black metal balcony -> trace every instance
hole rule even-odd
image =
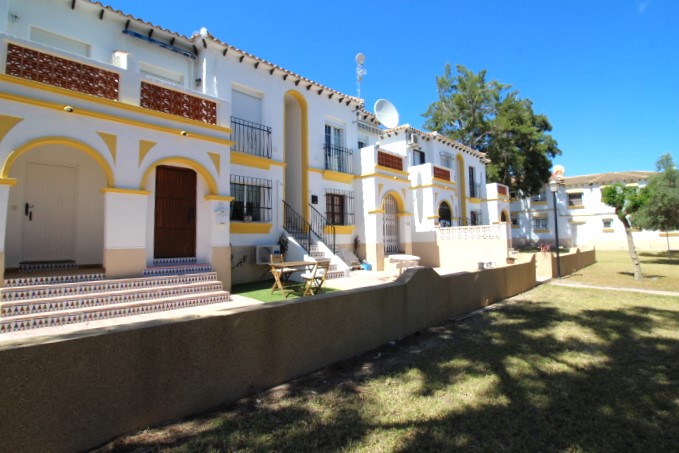
[[[262,157],[272,158],[272,150],[271,127],[232,116],[231,118],[232,140],[235,142],[231,149],[237,151]]]
[[[352,158],[353,150],[344,147],[328,144],[324,144],[325,158],[325,169],[343,173],[352,173]]]

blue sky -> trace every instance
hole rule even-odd
[[[400,110],[401,122],[422,128],[424,111],[436,98],[435,76],[442,74],[445,63],[464,65],[475,72],[486,68],[488,77],[511,85],[525,98],[533,100],[535,111],[547,115],[553,127],[552,133],[563,153],[553,161],[565,166],[567,175],[632,170],[654,170],[657,157],[668,152],[679,162],[679,2],[673,0],[501,0],[363,1],[297,0],[293,2],[251,0],[234,2],[212,1],[192,2],[173,0],[103,0],[105,4],[187,36],[203,27],[221,40],[341,92],[356,96],[355,54],[364,53],[367,72],[360,91],[370,111],[378,98],[387,98]]]

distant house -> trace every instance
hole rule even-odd
[[[627,250],[627,242],[624,227],[615,214],[613,208],[603,203],[601,199],[601,191],[603,187],[616,183],[645,186],[648,178],[654,172],[644,171],[629,171],[565,177],[556,197],[559,229],[559,243],[563,246],[573,247],[594,246],[598,249]],[[512,237],[513,243],[516,247],[555,243],[555,232],[553,196],[546,184],[540,193],[530,197],[512,198],[511,207]],[[662,250],[667,248],[667,233],[655,231],[635,231],[633,235],[637,248],[649,250]],[[671,241],[678,241],[679,232],[669,232]],[[671,242],[671,246],[677,247],[677,242]]]
[[[103,266],[107,278],[139,276],[159,262],[186,259],[212,266],[225,286],[261,278],[263,260],[282,235],[291,239],[289,254],[309,255],[312,248],[328,254],[340,274],[348,267],[334,254],[340,250],[355,251],[380,270],[391,253],[421,254],[429,263],[439,263],[436,233],[443,228],[508,222],[508,188],[492,184],[490,200],[485,182],[486,155],[433,133],[420,131],[407,125],[385,129],[359,98],[335,90],[223,42],[204,29],[189,38],[92,1],[10,0],[0,21],[0,60],[5,64],[0,79],[0,273],[30,264],[44,265],[70,263],[82,266]]]

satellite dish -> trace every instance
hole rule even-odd
[[[374,111],[377,118],[379,122],[383,125],[388,128],[393,128],[398,126],[399,119],[399,115],[397,110],[395,106],[389,101],[385,99],[380,99],[376,101],[374,107]]]
[[[365,61],[365,56],[363,53],[359,53],[355,56],[355,60],[358,65],[363,65]]]

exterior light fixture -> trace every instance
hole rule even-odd
[[[182,130],[181,132],[180,130],[180,135],[184,136],[188,136],[188,132],[186,130]]]
[[[63,107],[63,109],[64,111],[70,113],[74,111],[74,108],[72,106],[68,105],[67,105]]]

